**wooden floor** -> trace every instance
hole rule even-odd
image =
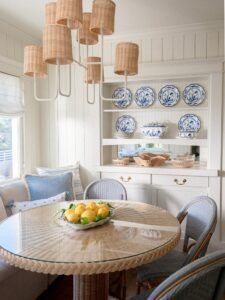
[[[59,276],[50,286],[48,290],[37,299],[38,300],[72,300],[73,296],[73,277],[71,276]],[[127,299],[129,299],[136,294],[136,281],[135,279],[136,277],[135,271],[131,270],[127,272]]]

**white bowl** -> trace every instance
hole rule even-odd
[[[197,135],[197,133],[193,131],[178,131],[178,133],[177,137],[180,138],[192,139],[196,137]]]
[[[147,138],[162,138],[167,131],[168,127],[163,124],[159,123],[151,123],[144,125],[141,129],[142,134]]]

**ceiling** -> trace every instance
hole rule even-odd
[[[224,16],[224,0],[113,0],[117,4],[116,13],[116,21],[115,29],[116,33],[139,32],[148,29],[167,26],[172,26],[195,23],[211,22],[212,21],[223,20]],[[37,38],[41,37],[42,28],[44,21],[44,4],[51,1],[45,0],[0,0],[0,19]],[[91,11],[91,6],[92,0],[83,0],[84,11]]]

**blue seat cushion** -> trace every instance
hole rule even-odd
[[[137,280],[139,283],[143,282],[147,280],[152,280],[158,277],[167,277],[178,270],[183,267],[183,264],[188,254],[180,250],[175,249],[155,262],[150,263],[137,268]]]
[[[67,172],[67,173],[56,175],[39,176],[35,175],[26,175],[25,178],[30,194],[30,200],[36,200],[49,198],[62,193],[66,192],[67,195],[66,200],[72,200],[74,199],[73,190],[73,176],[72,172]]]

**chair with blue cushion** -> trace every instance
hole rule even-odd
[[[127,200],[127,193],[125,187],[118,181],[114,179],[102,179],[90,183],[86,188],[84,194],[84,200],[89,199],[100,199],[123,200]]]
[[[174,299],[179,300],[220,300],[224,299],[225,285],[225,251],[218,251],[216,252],[201,258],[187,265],[169,277],[156,288],[152,291],[147,291],[129,300],[170,300]]]
[[[141,287],[151,288],[157,285],[170,275],[186,265],[200,257],[204,256],[207,250],[208,245],[215,228],[217,220],[217,207],[215,201],[206,196],[198,196],[181,210],[177,217],[180,223],[186,218],[186,224],[183,248],[183,250],[175,249],[155,262],[144,265],[137,268],[137,275],[138,293],[140,293]]]

